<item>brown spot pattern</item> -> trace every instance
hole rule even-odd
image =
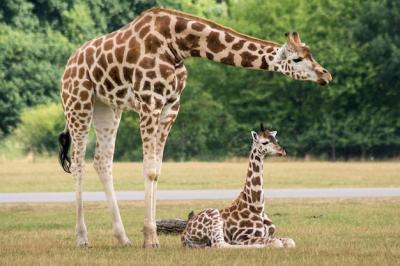
[[[230,51],[227,57],[221,59],[221,63],[227,64],[230,65],[234,65],[234,54],[231,52]]]
[[[269,66],[266,60],[266,58],[264,55],[261,60],[262,60],[262,62],[260,68],[263,69],[268,69]]]
[[[245,40],[239,40],[238,42],[232,45],[232,49],[234,50],[238,50],[242,49],[243,46],[245,42]]]
[[[145,57],[140,61],[139,66],[145,69],[151,69],[155,67],[155,58],[152,58],[147,56]]]
[[[103,68],[103,70],[106,70],[108,65],[106,59],[105,54],[102,54],[99,59],[97,63],[99,63],[97,64]]]
[[[123,67],[123,74],[125,81],[130,82],[132,82],[133,68],[125,67]]]
[[[155,35],[151,34],[149,34],[146,38],[144,42],[145,44],[145,52],[148,53],[156,53],[158,49],[162,44],[161,40],[158,39]]]
[[[257,46],[255,44],[251,43],[248,45],[248,49],[252,51],[256,51],[257,50]]]
[[[148,15],[146,16],[145,16],[136,23],[135,28],[134,28],[136,32],[144,25],[149,22],[150,22],[151,18],[152,17]]]
[[[260,186],[261,185],[261,181],[260,177],[253,177],[252,180],[253,181],[251,181],[253,186],[258,186],[256,185]]]
[[[197,22],[193,22],[191,26],[193,30],[200,32],[204,30],[206,26],[204,24]]]
[[[115,56],[117,60],[120,64],[122,64],[124,60],[124,56],[125,48],[124,46],[120,46],[115,49]]]
[[[119,72],[119,68],[116,66],[115,66],[111,68],[109,72],[109,75],[114,82],[118,85],[122,85],[124,83],[121,80]]]
[[[228,43],[230,43],[234,41],[234,37],[230,34],[229,33],[225,33],[225,41]]]
[[[140,45],[136,40],[134,37],[129,41],[128,48],[128,52],[126,57],[126,61],[133,64],[136,63],[140,55]]]
[[[111,39],[107,40],[104,44],[104,49],[105,51],[110,50],[112,49],[113,45],[113,39]]]
[[[157,31],[166,38],[168,39],[171,38],[170,25],[170,18],[167,16],[159,16],[161,17],[157,17],[155,21],[155,27],[156,31]]]
[[[188,20],[184,19],[185,18],[178,17],[176,23],[175,27],[175,31],[176,33],[180,33],[184,31],[187,27]]]
[[[227,47],[220,42],[219,37],[220,34],[218,32],[212,31],[207,37],[207,46],[210,51],[216,53],[218,53],[224,50]]]
[[[101,81],[102,78],[104,73],[103,70],[100,70],[102,69],[96,66],[93,70],[93,77],[94,77],[96,81],[99,81],[97,82]]]
[[[249,67],[253,66],[252,63],[252,62],[258,58],[257,56],[250,53],[246,51],[245,51],[240,54],[240,55],[242,58],[241,66],[242,65],[244,67]]]

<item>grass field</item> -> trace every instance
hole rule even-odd
[[[281,236],[289,236],[296,240],[297,248],[290,250],[264,249],[260,250],[222,250],[208,249],[194,250],[181,248],[178,236],[161,236],[160,240],[162,248],[158,250],[143,250],[141,246],[143,238],[141,232],[143,217],[143,202],[120,202],[123,218],[128,234],[133,242],[133,246],[126,248],[120,247],[112,236],[110,221],[106,205],[102,203],[94,203],[86,204],[86,216],[90,240],[93,247],[89,249],[80,249],[75,246],[74,227],[74,204],[14,204],[0,205],[0,265],[181,265],[392,265],[397,265],[400,260],[400,214],[399,210],[400,198],[384,198],[386,199],[332,200],[272,200],[268,202],[268,210],[277,227],[277,234]],[[221,207],[227,205],[227,201],[203,201],[177,202],[160,202],[158,208],[158,218],[184,217],[192,209],[199,210],[206,207]]]
[[[265,160],[265,187],[270,188],[300,188],[331,187],[400,187],[400,162],[301,162],[282,160],[274,161]],[[247,167],[247,161],[238,162],[194,162],[174,163],[168,162],[164,163],[161,177],[159,181],[159,189],[238,189],[242,187]],[[2,182],[0,192],[68,191],[74,191],[74,184],[73,177],[63,172],[58,164],[57,159],[43,160],[33,163],[20,160],[16,161],[0,161],[0,178]],[[117,190],[143,190],[142,167],[141,163],[114,163],[114,170],[115,186]],[[95,173],[91,163],[87,163],[84,184],[84,191],[102,191],[102,186]]]

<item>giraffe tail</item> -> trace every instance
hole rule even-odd
[[[58,138],[60,147],[58,159],[64,171],[68,173],[71,173],[70,168],[71,164],[71,160],[69,157],[68,153],[70,148],[71,142],[71,137],[68,129],[67,126],[66,126],[63,132],[60,133]]]

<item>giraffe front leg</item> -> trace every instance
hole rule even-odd
[[[268,236],[273,236],[276,230],[276,228],[271,219],[268,217],[266,212],[264,212],[263,217],[263,223],[265,228],[265,232],[268,233]]]
[[[160,121],[157,133],[157,137],[156,158],[156,171],[158,176],[162,175],[161,174],[161,169],[163,157],[164,148],[169,134],[176,119],[179,111],[180,105],[179,98],[171,102],[166,104],[164,107],[160,117]]]
[[[103,185],[112,219],[112,226],[114,235],[123,246],[127,246],[131,245],[131,241],[127,237],[121,217],[114,189],[112,169],[116,135],[121,116],[121,111],[116,110],[98,101],[95,105],[93,119],[93,123],[96,133],[96,142],[95,155],[93,165]]]
[[[141,134],[143,145],[143,173],[145,189],[145,212],[143,234],[144,232],[144,241],[143,248],[159,248],[159,242],[156,231],[155,215],[156,213],[156,191],[158,175],[157,173],[156,152],[157,133],[160,119],[160,111],[141,112],[140,124]]]
[[[295,248],[296,246],[295,241],[293,239],[289,238],[280,238],[278,239],[282,242],[283,246],[283,247],[288,248]]]

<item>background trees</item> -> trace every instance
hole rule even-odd
[[[188,59],[189,80],[182,98],[181,112],[168,140],[164,158],[177,160],[200,159],[216,159],[247,154],[249,142],[249,131],[258,127],[260,121],[279,131],[278,136],[290,155],[301,157],[311,155],[327,158],[376,157],[382,158],[398,156],[400,144],[400,94],[400,33],[395,26],[400,24],[400,4],[393,0],[347,1],[329,0],[297,1],[283,0],[279,1],[237,0],[232,1],[200,0],[107,1],[63,0],[4,0],[0,5],[0,142],[16,132],[14,128],[23,127],[30,118],[35,119],[35,112],[22,111],[40,104],[58,101],[58,83],[64,66],[71,52],[88,39],[123,26],[144,10],[157,4],[185,11],[211,19],[245,33],[261,38],[284,42],[283,32],[294,30],[300,32],[303,41],[310,45],[313,53],[319,62],[333,73],[334,81],[326,88],[308,82],[294,81],[277,74],[233,68],[198,59]],[[136,114],[124,114],[117,139],[116,160],[141,160],[141,146]],[[53,142],[44,140],[39,146],[46,146],[46,151],[51,152],[57,149]]]

